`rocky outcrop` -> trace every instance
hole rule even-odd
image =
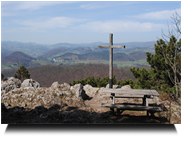
[[[92,106],[99,105],[94,109],[104,112],[100,108],[100,103],[113,103],[108,96],[108,98],[104,98],[107,94],[103,92],[104,87],[98,88],[93,87],[90,85],[75,84],[74,86],[71,86],[67,83],[59,84],[58,82],[54,82],[49,88],[44,87],[40,87],[39,83],[31,79],[28,79],[23,82],[21,87],[21,81],[12,77],[1,82],[1,103],[1,107],[4,113],[3,117],[10,116],[7,118],[12,118],[12,122],[16,121],[23,115],[31,115],[27,118],[33,119],[31,121],[27,120],[28,121],[21,121],[17,123],[39,123],[43,122],[47,123],[51,122],[74,123],[87,123],[85,122],[93,123],[97,123],[101,115],[93,114],[93,110]],[[181,118],[181,106],[175,104],[168,101],[163,101],[158,97],[154,97],[154,99],[149,99],[149,104],[155,103],[158,105],[164,105],[169,111],[171,108],[171,123],[176,124],[174,123],[179,123],[179,119]],[[122,98],[123,99],[116,99],[115,102],[118,103],[141,103],[143,100]],[[121,86],[115,85],[114,88],[127,89],[131,89],[130,85]],[[90,99],[86,101],[90,96],[93,101],[88,106]],[[162,117],[167,117],[165,113],[161,113]],[[83,110],[77,110],[78,107]],[[86,111],[83,111],[84,107]],[[71,105],[72,107],[68,107]],[[102,119],[102,123],[104,122]]]
[[[6,93],[16,88],[20,88],[21,84],[21,81],[20,80],[13,77],[9,77],[7,78],[3,81],[1,81],[1,92]]]
[[[88,84],[86,84],[83,88],[88,96],[92,96],[98,94],[98,92],[99,88],[95,88]]]
[[[58,82],[54,82],[49,88],[41,87],[40,88],[40,84],[31,79],[27,79],[26,81],[25,79],[20,88],[15,88],[5,93],[1,92],[1,102],[2,102],[8,107],[21,106],[19,107],[33,108],[37,106],[41,106],[49,107],[55,104],[60,105],[63,103],[70,104],[72,103],[76,105],[76,104],[81,105],[83,104],[81,100],[82,99],[87,99],[88,97],[85,92],[83,88],[83,85],[79,84],[77,84],[71,87],[70,85],[66,83],[60,84]]]

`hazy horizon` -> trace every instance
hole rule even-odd
[[[14,42],[27,43],[33,43],[43,45],[52,45],[61,43],[62,42],[56,43],[47,44],[43,43],[31,42],[32,41],[28,42],[14,41],[0,41],[3,42]],[[81,44],[85,44],[98,43],[108,43],[109,45],[109,42],[92,42],[88,43],[90,42],[86,43],[73,43],[65,42],[65,44],[79,44],[77,45]],[[132,41],[130,42],[121,42],[124,43],[139,43],[152,42],[157,42],[155,41]],[[113,43],[113,45],[117,44],[118,43]],[[64,44],[64,43],[63,42],[63,44]]]

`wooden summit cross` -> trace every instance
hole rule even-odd
[[[125,48],[125,44],[124,46],[117,45],[113,45],[113,35],[111,32],[110,37],[110,45],[107,45],[103,46],[99,45],[98,48],[109,48],[110,49],[110,53],[109,56],[110,54],[109,58],[110,56],[109,63],[109,88],[113,88],[113,79],[112,81],[113,77],[113,48]]]

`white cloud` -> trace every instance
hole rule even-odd
[[[13,1],[3,1],[2,4],[2,9],[5,10],[22,10],[27,9],[32,10],[39,9],[43,7],[48,6],[60,4],[65,4],[70,2],[62,1],[53,1],[55,2],[47,1],[19,1],[13,2],[15,1],[11,2]]]
[[[117,21],[111,20],[113,21],[105,21],[107,22],[97,21],[91,22],[84,24],[83,24],[78,27],[81,29],[91,30],[99,32],[128,32],[134,31],[132,32],[145,32],[149,31],[162,30],[160,29],[166,27],[166,25],[160,24],[148,23],[150,22],[144,23],[129,21]]]
[[[18,15],[17,11],[26,10],[37,10],[47,6],[60,5],[66,4],[69,3],[74,3],[70,1],[2,1],[1,4],[1,8],[2,16],[11,16]]]
[[[104,1],[103,3],[103,1],[101,2],[85,4],[80,5],[80,8],[88,10],[97,9],[103,8],[106,7],[111,7],[122,6],[134,4],[136,2],[132,2],[124,1],[122,3],[119,1],[120,2],[113,1],[115,2],[107,1],[109,2]]]
[[[39,9],[43,7],[48,6],[55,5],[69,3],[65,1],[53,1],[55,2],[47,1],[28,1],[26,2],[21,2],[16,9],[18,10],[19,9],[28,9],[32,10]]]
[[[80,8],[87,9],[85,10],[97,9],[105,7],[108,7],[108,5],[105,5],[101,4],[103,5],[99,4],[101,5],[97,4],[83,4],[85,5],[80,5]]]
[[[129,21],[116,20],[104,21],[97,21],[89,22],[85,23],[86,19],[80,19],[65,17],[53,17],[53,18],[46,20],[33,20],[21,21],[16,21],[16,24],[23,25],[21,28],[22,31],[28,30],[26,31],[34,31],[41,32],[46,30],[47,29],[62,28],[66,30],[78,30],[102,32],[127,32],[145,32],[154,31],[158,30],[165,29],[166,25],[162,24],[158,24],[150,23],[148,22],[144,23]]]
[[[65,17],[53,17],[53,18],[46,20],[40,20],[42,21],[38,20],[40,21],[32,20],[20,21],[16,21],[17,24],[22,25],[28,29],[26,30],[37,30],[39,31],[44,29],[59,28],[66,28],[73,25],[73,24],[81,22],[86,20],[84,19],[80,19]]]
[[[175,10],[168,10],[153,12],[147,13],[134,16],[133,15],[134,18],[145,19],[160,19],[158,20],[165,19],[172,19],[170,18],[175,11],[177,11],[178,14],[181,14],[181,9],[177,9]]]

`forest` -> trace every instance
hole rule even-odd
[[[34,67],[27,68],[30,74],[30,78],[31,78],[37,81],[41,84],[42,87],[49,87],[51,86],[53,82],[57,81],[60,83],[64,83],[64,82],[68,83],[72,83],[81,79],[85,79],[90,77],[94,77],[94,79],[100,78],[101,79],[109,76],[109,65],[105,64],[76,64],[74,65],[67,66],[59,65],[46,65]],[[119,68],[114,66],[113,69],[113,74],[114,74],[117,81],[130,79],[134,81],[136,81],[136,79],[128,67],[123,68],[121,67]],[[9,77],[14,76],[17,70],[18,69],[12,69],[10,70],[5,70],[2,72],[4,76],[5,77]],[[147,66],[139,67],[141,68],[145,68],[149,70],[151,68]]]

